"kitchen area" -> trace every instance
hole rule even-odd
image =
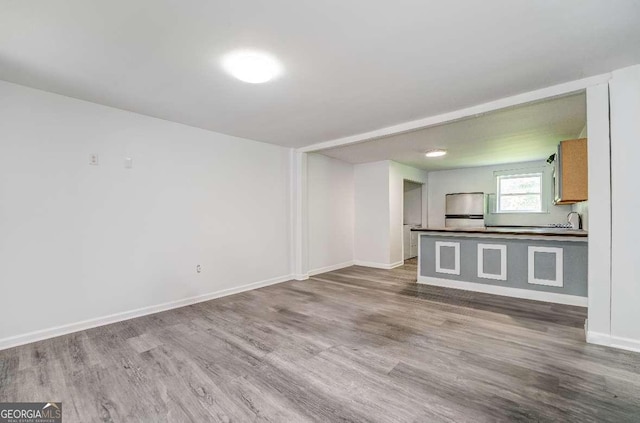
[[[483,169],[484,177],[479,174],[480,169],[455,170],[430,173],[430,214],[438,205],[434,196],[443,196],[443,225],[431,223],[440,216],[434,216],[427,228],[414,227],[409,230],[418,240],[418,283],[580,306],[587,306],[588,206],[587,163],[587,138],[560,141],[555,152],[544,161],[512,164]],[[483,179],[489,180],[491,184],[488,191],[458,192],[439,192],[457,186],[477,187]]]
[[[406,292],[426,297],[447,295],[505,305],[520,304],[516,299],[529,300],[531,305],[553,311],[560,303],[589,316],[585,326],[587,339],[592,343],[637,347],[638,325],[631,325],[626,317],[634,315],[640,296],[634,233],[630,228],[638,195],[626,195],[636,184],[628,173],[633,167],[633,140],[637,133],[637,122],[619,116],[629,104],[613,98],[611,89],[617,85],[617,96],[626,99],[623,87],[637,87],[637,70],[621,72],[619,82],[531,99],[511,106],[473,107],[459,114],[444,114],[435,119],[414,122],[411,126],[394,127],[391,135],[383,132],[363,135],[362,141],[324,148],[321,155],[352,168],[352,178],[342,178],[336,186],[350,188],[343,197],[325,195],[326,201],[345,205],[346,219],[334,219],[330,225],[317,225],[319,235],[347,221],[345,243],[325,243],[324,252],[338,251],[342,244],[354,247],[332,262],[345,266],[398,271],[387,273],[407,285]],[[411,192],[409,181],[423,183],[422,220],[408,219],[404,191]],[[614,149],[614,138],[625,147]],[[617,335],[611,322],[618,322]],[[323,268],[332,269],[326,261]]]
[[[413,272],[415,266],[417,283],[551,302],[587,306],[589,220],[586,94],[585,90],[475,115],[419,129],[381,137],[363,142],[323,150],[323,154],[353,165],[354,265],[384,269],[393,269],[402,266]]]

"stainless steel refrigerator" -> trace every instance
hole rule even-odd
[[[472,193],[458,193],[446,194],[445,227],[484,227],[485,223],[484,216],[486,208],[485,198],[485,194],[481,192],[476,192]]]

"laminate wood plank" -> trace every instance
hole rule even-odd
[[[306,281],[289,282],[18,347],[0,352],[0,401],[62,401],[66,422],[204,422],[313,422],[320,421],[383,422],[585,421],[602,422],[640,422],[640,354],[584,343],[585,308],[546,303],[416,284],[416,259],[392,271],[355,266],[315,276]]]

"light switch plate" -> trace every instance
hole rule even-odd
[[[124,167],[127,169],[131,169],[133,166],[133,159],[129,157],[126,157],[124,160]]]

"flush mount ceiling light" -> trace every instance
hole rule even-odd
[[[425,156],[431,158],[437,157],[441,157],[447,154],[447,150],[437,149],[436,150],[432,150],[425,153]]]
[[[223,59],[222,64],[223,68],[229,73],[242,81],[254,84],[268,82],[281,73],[281,67],[277,60],[271,56],[265,53],[253,51],[238,51],[227,54]]]

